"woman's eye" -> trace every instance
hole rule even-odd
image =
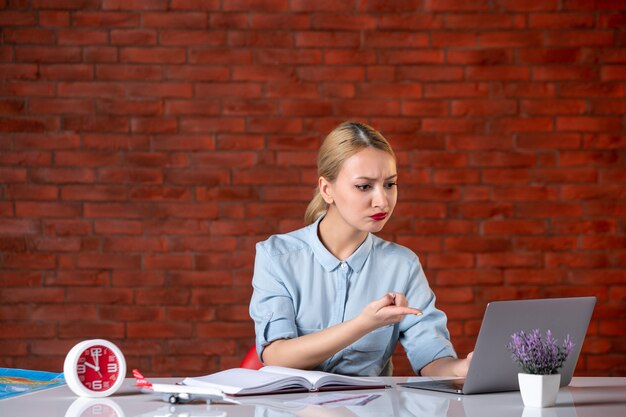
[[[368,184],[363,184],[361,185],[356,185],[356,189],[357,188],[362,191],[366,191],[370,189],[372,187]]]
[[[397,186],[397,182],[390,182],[385,184],[385,187],[391,189],[389,188],[394,188],[392,187]]]

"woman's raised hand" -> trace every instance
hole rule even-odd
[[[357,318],[371,331],[383,326],[400,322],[407,314],[418,315],[423,314],[420,310],[408,306],[408,302],[404,294],[392,292],[386,294],[381,298],[371,302],[365,307]]]

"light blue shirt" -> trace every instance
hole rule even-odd
[[[316,332],[354,318],[371,302],[391,291],[405,294],[410,306],[422,310],[423,316],[408,315],[399,323],[376,329],[321,363],[316,370],[349,375],[374,376],[391,375],[391,357],[399,339],[402,344],[416,373],[433,360],[447,356],[456,357],[446,325],[446,315],[435,307],[435,296],[429,286],[418,258],[411,250],[370,234],[355,252],[343,262],[330,253],[320,241],[317,232],[321,216],[314,224],[287,234],[275,235],[257,244],[253,283],[254,290],[250,305],[250,314],[255,323],[256,349],[260,356],[265,346],[274,340],[293,338]]]

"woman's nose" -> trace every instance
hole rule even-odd
[[[375,192],[372,203],[374,207],[386,208],[388,203],[388,201],[387,196],[385,191],[382,187],[378,188],[378,186]]]

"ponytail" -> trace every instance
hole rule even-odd
[[[315,222],[328,208],[328,204],[325,202],[320,193],[319,186],[315,191],[314,197],[309,204],[306,210],[304,218],[305,225],[309,225]]]

